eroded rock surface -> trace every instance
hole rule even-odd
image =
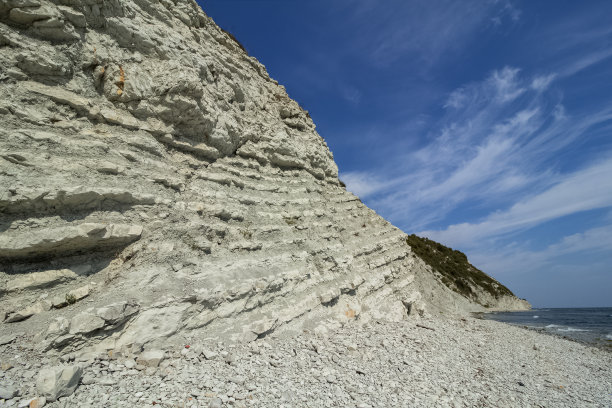
[[[418,319],[429,310],[462,311],[483,309],[445,287],[407,245],[405,234],[385,221],[340,185],[332,155],[309,116],[266,71],[204,13],[194,1],[6,0],[0,2],[0,316],[2,333],[24,332],[41,349],[67,352],[92,347],[96,352],[118,350],[137,353],[198,335],[230,341],[253,341],[277,331],[301,332],[306,327],[320,334],[351,321]],[[517,299],[508,296],[490,301],[512,306]]]

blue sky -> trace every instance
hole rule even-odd
[[[525,297],[537,307],[612,306],[612,23],[612,3],[608,1],[530,1],[260,0],[206,0],[199,3],[218,24],[233,33],[244,45],[309,113],[334,154],[342,179],[365,203],[407,233],[417,233],[467,253],[472,263],[506,284],[520,297]]]

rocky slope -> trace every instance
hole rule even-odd
[[[437,242],[411,234],[405,239],[416,255],[424,261],[432,270],[435,277],[450,289],[469,300],[477,303],[490,310],[523,310],[531,308],[529,304],[525,299],[517,300],[509,289],[471,264],[464,253],[445,246]]]
[[[366,324],[371,318],[395,321],[440,311],[470,311],[484,308],[447,288],[406,243],[406,236],[340,186],[333,157],[309,116],[266,72],[264,67],[214,24],[194,1],[166,0],[1,0],[0,5],[0,315],[2,334],[21,333],[41,350],[67,352],[92,346],[96,351],[119,350],[128,354],[169,344],[181,344],[202,336],[230,341],[251,341],[275,331],[301,332],[305,327],[323,333],[354,319]],[[494,300],[505,307],[525,306],[509,293]]]

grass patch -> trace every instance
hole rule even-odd
[[[412,234],[407,237],[406,242],[412,249],[416,255],[442,275],[441,280],[446,286],[465,297],[478,302],[477,296],[474,292],[473,287],[479,287],[496,298],[504,296],[513,296],[512,292],[506,287],[469,263],[467,256],[463,253],[426,238],[422,238]]]

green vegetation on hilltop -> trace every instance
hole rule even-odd
[[[459,251],[445,246],[437,242],[411,234],[407,237],[406,242],[411,247],[415,254],[436,271],[440,273],[442,282],[448,287],[454,291],[470,299],[481,303],[473,289],[475,287],[479,287],[496,298],[513,295],[511,291],[500,283],[472,265],[469,262],[465,254]]]

